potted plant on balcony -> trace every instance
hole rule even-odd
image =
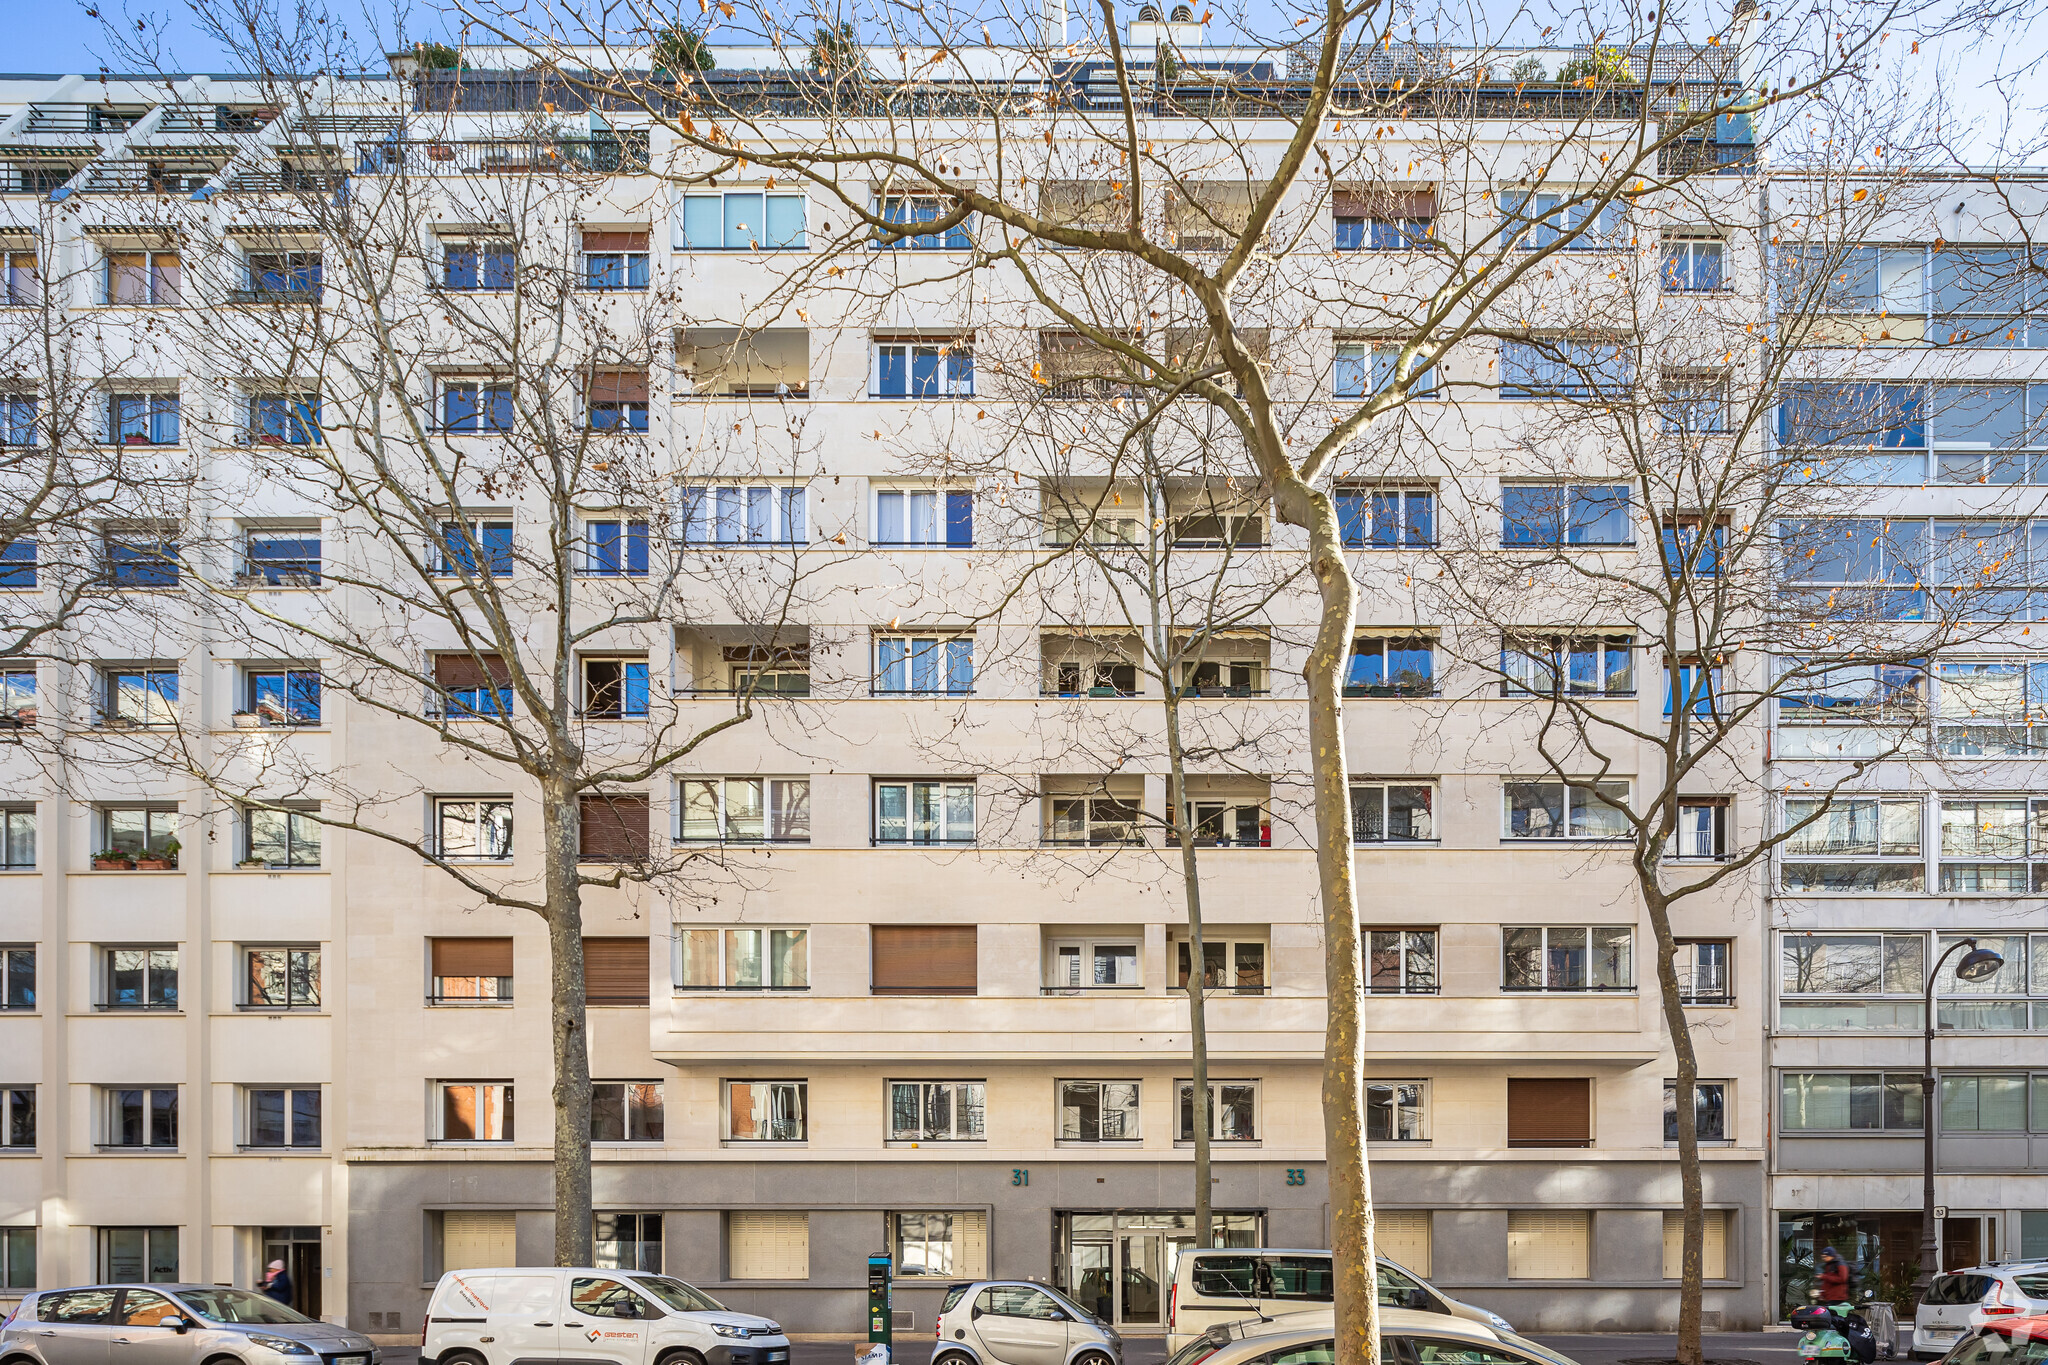
[[[265,859],[251,856],[237,862],[236,867],[240,870],[265,870],[269,865]]]
[[[154,871],[171,870],[177,868],[180,843],[174,839],[167,842],[159,853],[151,853],[146,851],[136,858],[134,865],[137,870],[150,870]]]
[[[251,710],[238,710],[233,713],[233,726],[238,729],[252,729],[261,728],[262,718],[258,712]]]
[[[133,856],[129,851],[121,849],[107,849],[93,854],[92,865],[95,870],[133,870],[135,863]]]

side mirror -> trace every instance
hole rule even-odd
[[[187,1319],[179,1316],[172,1316],[164,1319],[161,1325],[169,1328],[180,1335],[187,1333],[191,1325]]]
[[[1049,1320],[1056,1321],[1063,1321],[1067,1320],[1067,1315],[1060,1310],[1054,1309],[1049,1313]]]

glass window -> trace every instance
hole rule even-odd
[[[597,1213],[593,1214],[593,1267],[599,1269],[659,1273],[662,1265],[662,1214],[653,1212],[631,1213]],[[643,1283],[642,1287],[665,1299],[658,1286]]]
[[[109,807],[100,812],[105,834],[105,851],[125,855],[131,859],[145,857],[170,859],[175,867],[178,817],[175,808],[136,807]]]
[[[116,532],[107,534],[104,547],[109,580],[117,587],[142,589],[176,587],[180,580],[179,545],[177,540],[146,532]]]
[[[443,1082],[438,1085],[438,1140],[448,1142],[513,1142],[513,1086],[508,1083],[469,1082]]]
[[[103,1279],[117,1283],[176,1283],[180,1281],[179,1266],[178,1229],[174,1227],[106,1227],[100,1229],[100,1272]],[[111,1303],[97,1312],[95,1320],[104,1319]]]
[[[247,1090],[248,1116],[248,1146],[317,1149],[321,1144],[321,1092],[317,1087],[285,1088],[252,1087]]]
[[[1512,781],[1503,782],[1504,839],[1626,839],[1631,832],[1626,815],[1630,784],[1625,780],[1588,783],[1592,790],[1560,780]]]
[[[643,291],[650,285],[650,233],[642,231],[586,231],[582,235],[582,288],[594,291]]]
[[[1438,990],[1437,929],[1369,929],[1365,931],[1367,956],[1367,992],[1375,994],[1401,994],[1434,995]]]
[[[806,544],[806,491],[802,486],[697,484],[681,489],[675,513],[676,536],[682,543],[695,545]]]
[[[610,577],[647,575],[649,571],[649,551],[648,522],[643,519],[614,519],[591,519],[583,524],[585,534],[583,572],[588,575]]]
[[[178,1005],[178,950],[174,948],[117,948],[108,951],[106,962],[106,1007],[112,1009],[176,1009]]]
[[[692,926],[675,930],[676,987],[691,990],[716,989],[754,990],[767,989],[802,989],[808,986],[808,929],[753,927],[705,928]]]
[[[1218,990],[1240,994],[1260,994],[1268,988],[1266,940],[1205,935],[1202,947],[1203,968],[1202,983],[1204,990]],[[1190,972],[1190,943],[1177,931],[1174,936],[1177,954],[1176,990],[1187,990]]]
[[[1595,926],[1587,927],[1504,927],[1504,989],[1511,991],[1576,992],[1580,991],[1633,990],[1633,929],[1629,926]]]
[[[1683,1003],[1694,1005],[1725,1005],[1733,1003],[1730,970],[1731,941],[1722,939],[1688,940],[1677,940],[1674,964]]]
[[[1529,341],[1502,341],[1500,352],[1500,396],[1505,399],[1625,399],[1633,384],[1633,354],[1622,343],[1571,337],[1553,337]]]
[[[178,1090],[174,1087],[155,1088],[117,1088],[106,1091],[108,1108],[105,1146],[175,1148],[178,1144]]]
[[[934,223],[956,211],[957,203],[932,196],[910,196],[892,195],[880,199],[877,215],[886,223],[900,229],[926,223]],[[972,245],[970,234],[973,218],[970,213],[959,222],[939,232],[921,232],[893,238],[880,229],[876,231],[876,246],[885,249],[942,250],[969,250]]]
[[[468,380],[445,380],[442,385],[441,431],[453,434],[502,433],[512,430],[515,413],[512,386],[508,383]]]
[[[911,489],[876,492],[872,542],[878,545],[969,547],[973,545],[973,493],[969,491]]]
[[[104,697],[104,716],[108,722],[117,726],[167,727],[176,724],[176,708],[179,696],[179,675],[176,669],[165,668],[110,669],[103,675]]]
[[[321,401],[317,394],[271,393],[252,396],[249,408],[249,438],[252,443],[264,445],[304,445],[321,443]]]
[[[1211,1081],[1208,1085],[1209,1098],[1210,1140],[1217,1142],[1253,1142],[1259,1139],[1257,1116],[1258,1083],[1254,1081]],[[1180,1081],[1175,1084],[1178,1099],[1176,1141],[1192,1142],[1196,1131],[1195,1090],[1192,1081]]]
[[[734,1141],[803,1141],[807,1139],[807,1082],[735,1080],[726,1082],[728,1139]]]
[[[974,682],[974,636],[918,637],[877,635],[874,690],[875,695],[971,695]]]
[[[36,975],[37,951],[34,947],[13,946],[0,949],[0,1010],[34,1010],[36,1006]]]
[[[510,241],[449,242],[444,246],[442,285],[449,290],[499,292],[512,290],[515,278],[515,247]]]
[[[889,1081],[890,1115],[889,1139],[893,1141],[981,1141],[985,1135],[985,1081]]]
[[[1427,1109],[1427,1081],[1369,1081],[1367,1085],[1366,1108],[1367,1140],[1378,1142],[1418,1142],[1428,1140]]]
[[[310,868],[321,866],[322,825],[311,813],[295,810],[248,808],[245,814],[248,861],[273,868]]]
[[[1880,994],[1918,997],[1924,991],[1926,938],[1921,934],[1847,934],[1785,933],[1780,938],[1780,993],[1785,994]]]
[[[1722,1081],[1701,1081],[1694,1084],[1696,1140],[1703,1143],[1728,1141],[1730,1132],[1727,1105],[1728,1082]],[[1675,1145],[1679,1142],[1677,1087],[1676,1080],[1665,1080],[1664,1085],[1664,1141],[1666,1145]]]
[[[321,290],[323,262],[320,252],[286,252],[282,253],[251,253],[247,259],[249,290],[259,293],[297,295],[318,294]]]
[[[1354,843],[1429,841],[1437,838],[1433,819],[1434,785],[1427,783],[1355,783],[1351,786],[1352,834]]]
[[[1785,1072],[1781,1077],[1780,1126],[1784,1132],[1893,1130],[1918,1132],[1922,1128],[1923,1095],[1918,1074]]]
[[[39,555],[37,542],[32,538],[24,537],[0,543],[0,589],[19,590],[32,589],[38,586]],[[0,449],[8,443],[0,438]],[[8,714],[0,710],[0,715]]]
[[[321,676],[315,669],[251,668],[245,674],[247,689],[247,711],[266,725],[316,725],[321,720]]]
[[[805,197],[791,194],[765,194],[759,191],[718,194],[690,193],[682,197],[679,245],[688,250],[800,250],[805,248]]]
[[[122,445],[176,445],[180,439],[180,402],[177,393],[116,394],[108,399],[108,439],[110,443]]]
[[[1072,1142],[1136,1141],[1139,1137],[1139,1083],[1134,1081],[1059,1081],[1058,1085],[1060,1126],[1058,1136],[1061,1141]]]
[[[1139,970],[1140,957],[1138,943],[1126,940],[1102,941],[1054,941],[1048,967],[1049,977],[1045,984],[1048,989],[1063,991],[1086,989],[1134,989],[1141,985]]]
[[[885,398],[962,397],[974,395],[974,352],[970,340],[955,338],[877,341],[874,346],[870,396]]]
[[[586,656],[582,661],[584,691],[583,715],[592,719],[644,719],[649,713],[649,665],[645,658],[592,658]]]
[[[1382,549],[1431,546],[1436,543],[1437,494],[1435,489],[1340,487],[1336,496],[1340,536],[1347,548]]]
[[[1930,686],[1925,668],[1917,664],[1858,664],[1812,660],[1787,662],[1786,669],[1797,677],[1779,679],[1778,708],[1780,722],[1803,724],[1839,721],[1870,723],[1912,724],[1927,717]]]
[[[664,1085],[658,1081],[593,1081],[592,1086],[591,1117],[591,1141],[596,1142],[621,1143],[661,1143],[665,1136]]]
[[[2020,1074],[1960,1075],[1946,1071],[1940,1078],[1940,1107],[1939,1126],[1941,1132],[2024,1132],[2027,1128],[2027,1104],[2028,1076]]]
[[[1129,800],[1105,797],[1047,797],[1045,801],[1046,828],[1045,843],[1056,846],[1142,845],[1145,841],[1141,814],[1137,806]]]
[[[1522,191],[1501,191],[1496,198],[1507,232],[1519,248],[1533,250],[1563,243],[1564,250],[1600,250],[1627,246],[1630,237],[1625,205],[1618,202],[1601,203],[1598,187],[1582,191],[1533,193]]]
[[[1624,546],[1633,544],[1631,489],[1626,485],[1509,484],[1502,487],[1502,544],[1509,547],[1524,546],[1589,545]]]
[[[254,948],[247,951],[247,1005],[252,1008],[275,1009],[300,1008],[318,1008],[320,1004],[320,948]]]
[[[1785,802],[1784,817],[1788,828],[1802,825],[1783,843],[1782,882],[1786,891],[1835,892],[1918,891],[1923,884],[1921,801],[1917,797],[1855,798],[1790,798]],[[1821,858],[1858,861],[1803,861]]]
[[[978,1212],[953,1213],[893,1213],[889,1215],[891,1243],[896,1255],[897,1274],[907,1276],[980,1277],[987,1274],[986,1214]]]
[[[42,292],[37,253],[32,250],[0,251],[0,306],[25,307],[37,305],[42,296]]]
[[[243,579],[245,583],[270,587],[318,587],[321,582],[322,556],[321,540],[316,533],[308,532],[253,532],[248,536]]]
[[[1392,388],[1399,372],[1404,344],[1377,344],[1366,341],[1341,341],[1336,342],[1332,370],[1332,396],[1339,398],[1363,398],[1380,394]],[[1438,378],[1433,356],[1424,348],[1408,358],[1408,397],[1417,399],[1435,397],[1438,390]]]
[[[1355,638],[1343,685],[1344,697],[1424,697],[1436,694],[1434,667],[1434,637],[1417,635],[1381,636],[1367,635]]]
[[[1718,239],[1688,239],[1667,237],[1662,244],[1662,287],[1665,292],[1718,292],[1728,286],[1724,266],[1725,243]]]
[[[11,870],[28,870],[36,866],[36,839],[37,817],[34,808],[0,808],[0,868]]]
[[[23,1292],[36,1288],[37,1229],[32,1227],[8,1227],[0,1230],[0,1290]]]
[[[513,529],[511,521],[443,521],[435,548],[435,573],[448,576],[461,575],[510,576],[513,568]]]
[[[105,259],[105,300],[111,305],[154,306],[175,306],[181,303],[181,260],[177,252],[148,251],[108,252]]]
[[[691,778],[680,781],[678,842],[805,843],[810,839],[810,784],[808,778]]]
[[[975,839],[975,788],[972,782],[915,781],[875,783],[875,840],[882,844],[972,844]]]
[[[1504,636],[1501,655],[1502,693],[1503,697],[1571,695],[1578,696],[1626,696],[1634,694],[1633,636],[1618,634],[1577,636]]]
[[[0,1089],[0,1146],[17,1149],[33,1149],[36,1144],[36,1089],[32,1086]]]
[[[436,806],[438,855],[445,859],[509,859],[512,855],[512,804],[509,799],[463,799],[438,799]]]

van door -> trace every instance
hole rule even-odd
[[[441,1350],[470,1345],[484,1354],[490,1365],[546,1365],[556,1358],[560,1316],[558,1310],[561,1277],[550,1273],[484,1272],[452,1272],[435,1304],[436,1339]]]
[[[561,1323],[557,1359],[579,1365],[646,1365],[654,1324],[667,1315],[620,1278],[607,1275],[576,1275],[568,1277],[568,1298]]]

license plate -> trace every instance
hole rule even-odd
[[[331,1365],[369,1365],[369,1356],[362,1354],[337,1355],[331,1358]]]
[[[1943,1337],[1952,1337],[1960,1335],[1962,1329],[1958,1327],[1938,1326],[1933,1326],[1927,1329],[1930,1336]]]
[[[776,1362],[786,1362],[788,1359],[788,1353],[785,1349],[781,1351],[771,1351],[766,1353],[766,1361],[772,1365]]]

